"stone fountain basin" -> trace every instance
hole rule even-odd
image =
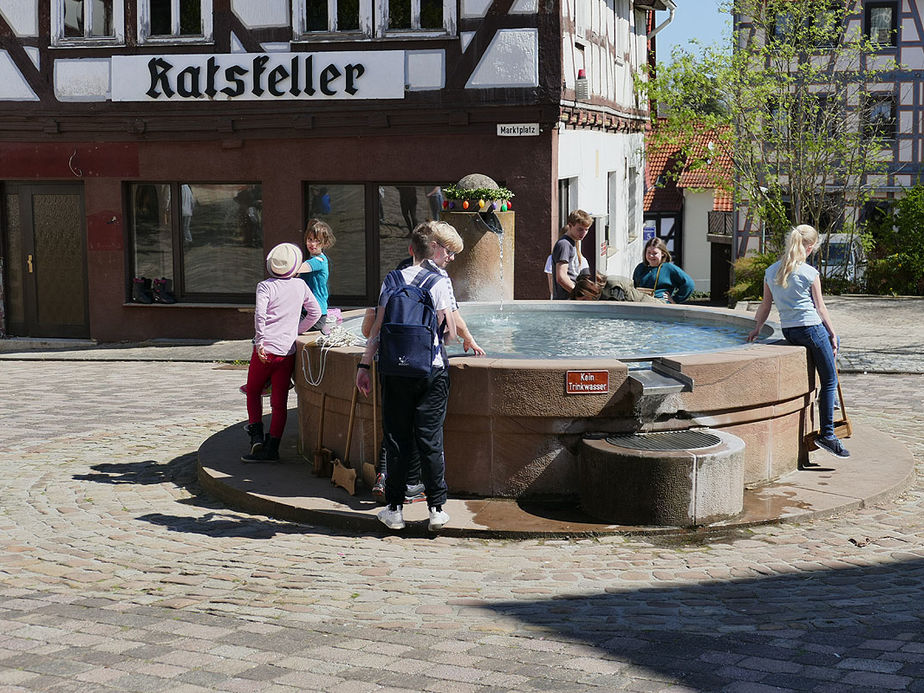
[[[582,440],[587,436],[609,433],[684,430],[707,427],[731,433],[745,441],[743,484],[756,487],[782,477],[808,459],[803,436],[814,428],[813,409],[815,380],[804,348],[773,342],[707,352],[657,355],[638,362],[631,357],[582,359],[515,359],[491,357],[454,356],[450,360],[451,389],[445,428],[446,477],[451,494],[493,497],[530,498],[576,497],[580,490],[579,467]],[[366,483],[371,484],[381,436],[381,413],[370,397],[357,396],[350,450],[346,450],[356,366],[362,353],[361,346],[320,349],[311,337],[299,337],[296,372],[300,452],[310,461],[319,443],[361,471]],[[608,303],[620,317],[661,313],[664,319],[731,321],[753,326],[753,317],[723,309],[643,304]],[[609,384],[605,393],[567,394],[568,371],[604,371]],[[669,392],[649,391],[637,374],[650,368],[687,385]],[[306,376],[318,373],[323,359],[323,379],[312,386]],[[548,304],[549,309],[560,309],[562,302],[517,302],[513,304]],[[361,310],[343,314],[345,321],[363,315]],[[778,332],[769,324],[763,333],[772,339]]]

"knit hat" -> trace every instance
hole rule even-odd
[[[291,243],[283,243],[276,246],[268,253],[266,261],[266,269],[270,275],[280,278],[289,278],[295,275],[302,264],[302,253],[299,247]]]

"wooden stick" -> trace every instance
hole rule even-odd
[[[377,400],[378,396],[377,387],[376,366],[374,360],[371,368],[372,386],[372,417],[373,451],[374,459],[378,459],[379,450],[378,429]]]
[[[842,392],[840,375],[836,365],[837,387],[840,408],[843,419],[839,423],[843,424],[843,437],[850,437],[852,434],[852,427],[847,414]]]
[[[349,461],[355,415],[358,392],[358,388],[354,385],[352,394],[351,405],[346,442],[346,446],[344,454],[344,464],[352,466]]]
[[[316,451],[319,451],[323,445],[323,433],[325,414],[326,399],[327,395],[326,393],[322,393],[322,394],[317,441],[316,447]]]

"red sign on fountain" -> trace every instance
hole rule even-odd
[[[565,390],[566,394],[605,394],[609,392],[609,372],[606,370],[596,370],[592,371],[566,371]]]

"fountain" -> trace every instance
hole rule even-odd
[[[513,301],[513,215],[504,199],[513,194],[482,174],[474,174],[445,189],[449,197],[441,217],[460,230],[466,249],[448,268],[457,294],[467,323],[487,356],[465,356],[458,347],[449,348],[451,389],[444,432],[446,478],[452,495],[540,500],[580,499],[585,510],[606,521],[689,525],[722,520],[741,512],[744,487],[766,484],[790,472],[808,458],[803,435],[812,429],[814,378],[802,347],[744,343],[753,318],[732,311],[681,306],[607,302]],[[298,398],[300,451],[310,460],[318,443],[344,456],[371,488],[381,437],[378,411],[372,400],[353,398],[355,370],[361,347],[320,348],[300,336],[296,385]],[[707,428],[711,443],[694,449],[688,442],[651,457],[632,448],[650,443],[646,436],[661,433],[701,432]],[[344,314],[344,327],[359,336],[362,310]],[[316,386],[309,383],[310,364],[324,361],[326,376]],[[638,503],[629,503],[623,489],[629,487]],[[767,325],[763,336],[776,337],[775,327]]]
[[[791,472],[808,457],[802,438],[813,426],[814,377],[808,372],[805,349],[781,344],[744,344],[744,337],[753,326],[752,317],[728,310],[665,305],[599,302],[512,301],[501,304],[465,304],[461,309],[472,331],[489,353],[485,357],[450,355],[451,390],[445,429],[446,474],[451,494],[524,499],[572,499],[581,495],[581,450],[586,440],[619,434],[714,429],[744,441],[739,485],[760,486]],[[372,401],[359,397],[350,450],[344,451],[355,371],[362,349],[356,346],[333,348],[326,352],[326,375],[318,387],[309,386],[300,367],[297,372],[300,447],[306,458],[312,455],[324,402],[323,445],[344,454],[371,485],[381,432],[373,416]],[[585,353],[527,354],[519,340],[537,333],[536,317],[552,317],[551,323],[569,325],[589,316],[604,336],[632,324],[641,335],[661,330],[667,342],[607,347],[608,352],[590,351],[591,335],[572,336],[567,345],[584,345]],[[299,360],[319,361],[319,348],[299,337]],[[485,327],[502,312],[506,326],[494,342]],[[344,314],[344,327],[357,332],[361,310]],[[777,336],[774,326],[764,326],[764,337]],[[685,331],[692,339],[680,342]]]

